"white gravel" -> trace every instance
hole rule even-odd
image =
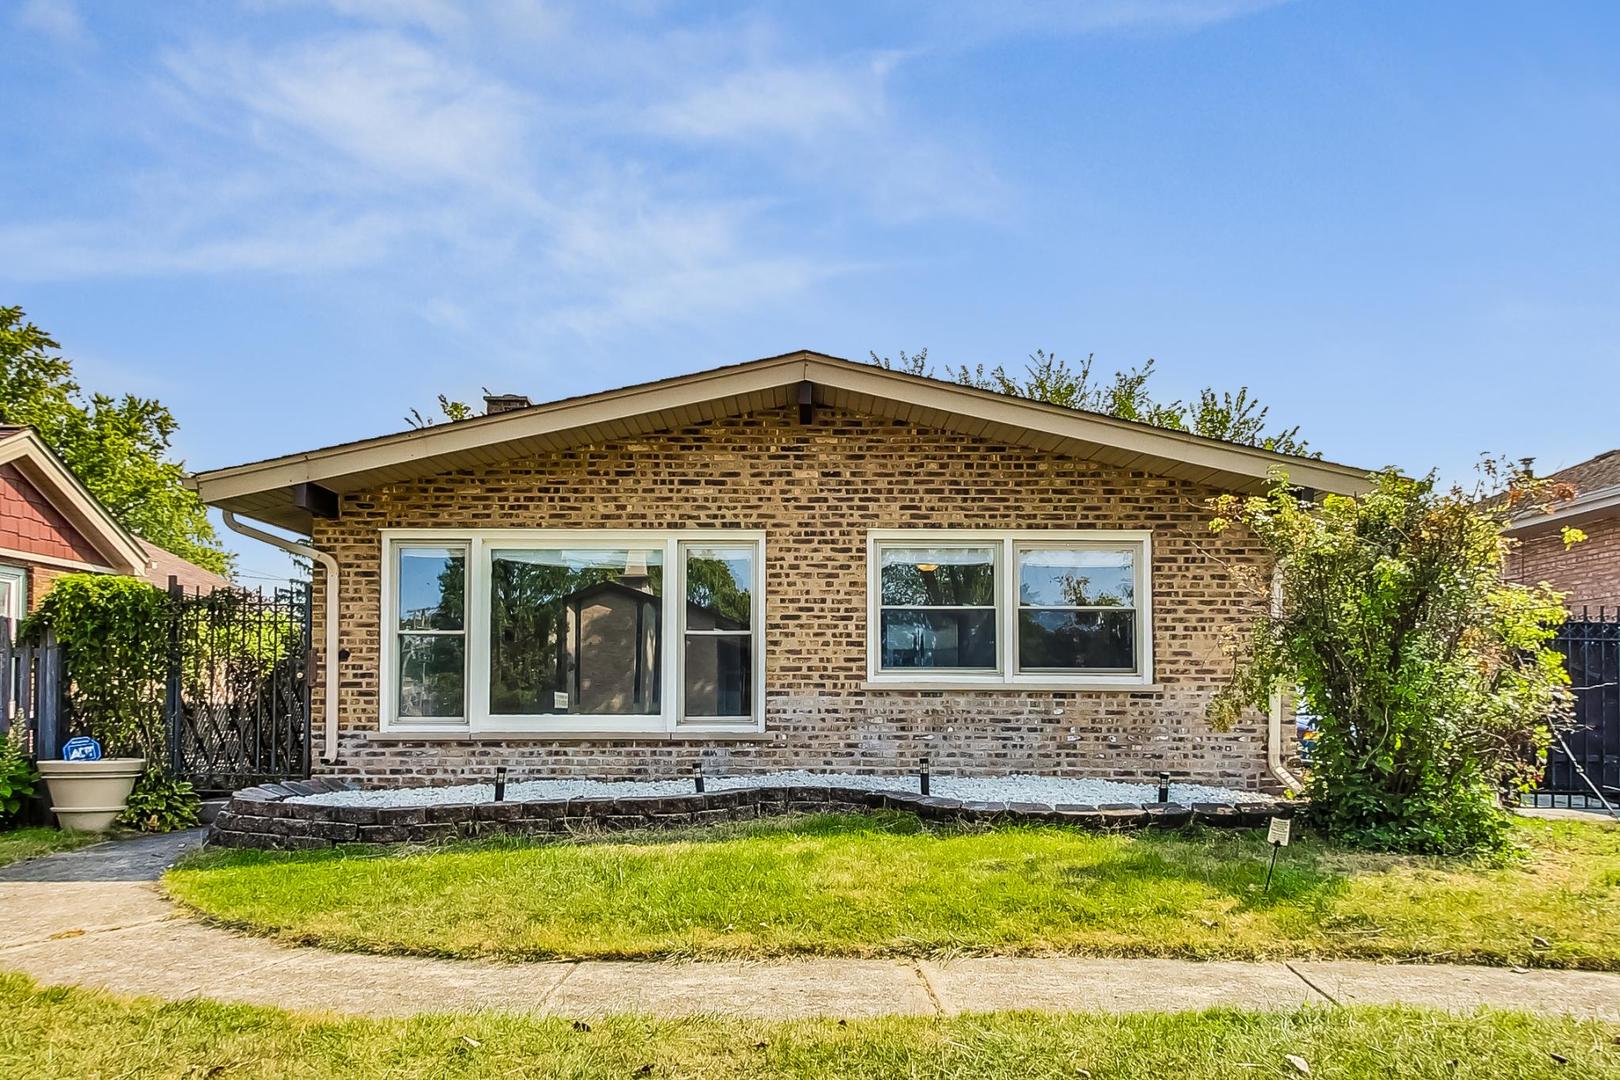
[[[1152,802],[1157,800],[1157,785],[1018,774],[995,778],[934,775],[930,794],[951,798],[986,801],[1087,804]],[[662,781],[516,780],[507,782],[506,801],[558,800],[568,798],[690,794],[695,790],[692,778]],[[495,797],[492,783],[447,786],[349,791],[291,798],[291,802],[355,806],[415,806],[491,802]],[[917,776],[886,776],[788,771],[706,779],[708,790],[769,786],[830,786],[889,791],[917,792],[919,784]],[[1266,801],[1268,797],[1260,793],[1200,785],[1172,784],[1169,791],[1172,803]]]

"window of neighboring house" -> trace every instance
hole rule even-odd
[[[404,727],[466,724],[475,730],[556,730],[652,732],[679,727],[762,727],[763,626],[761,612],[763,536],[726,530],[705,530],[701,534],[576,530],[472,530],[429,541],[430,530],[384,533],[398,577],[391,589],[400,623],[395,656],[386,659],[398,692],[397,708],[383,722]],[[431,647],[446,652],[435,671],[455,671],[459,681],[428,694],[415,654]],[[452,597],[448,586],[430,587],[427,580],[460,582]]]
[[[0,617],[9,618],[14,624],[27,613],[27,571],[22,567],[0,566]]]
[[[1150,536],[1145,532],[1107,531],[1022,532],[886,530],[872,533],[869,543],[870,588],[869,679],[876,686],[1131,686],[1151,683]]]

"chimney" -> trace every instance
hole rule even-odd
[[[516,394],[492,394],[486,393],[484,397],[487,416],[530,407],[532,403],[526,395]]]

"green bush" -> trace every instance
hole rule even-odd
[[[0,825],[8,825],[15,819],[34,792],[40,776],[22,747],[20,729],[13,728],[4,738],[0,738]]]
[[[171,778],[156,770],[148,770],[138,779],[119,822],[123,826],[145,832],[160,833],[195,827],[200,824],[199,812],[200,800],[190,782]]]
[[[108,755],[142,756],[151,764],[165,760],[166,736],[163,706],[172,614],[169,597],[149,584],[134,578],[107,575],[75,574],[59,578],[20,630],[23,638],[39,642],[49,630],[62,650],[65,667],[71,681],[65,696],[69,711],[67,728],[96,737]]]
[[[1506,843],[1506,817],[1498,802],[1502,789],[1527,784],[1550,739],[1549,724],[1567,710],[1569,697],[1562,656],[1548,646],[1566,615],[1559,595],[1546,587],[1504,583],[1503,561],[1510,544],[1502,531],[1511,513],[1561,495],[1520,469],[1507,473],[1507,494],[1491,502],[1460,490],[1438,491],[1433,476],[1413,481],[1389,470],[1375,475],[1373,490],[1359,497],[1326,496],[1318,506],[1301,498],[1282,475],[1264,497],[1215,499],[1216,531],[1243,526],[1256,536],[1279,566],[1280,601],[1235,649],[1234,679],[1213,701],[1211,717],[1227,726],[1246,708],[1263,708],[1277,689],[1298,687],[1317,723],[1307,783],[1312,821],[1340,842],[1383,850],[1444,854],[1500,850]]]

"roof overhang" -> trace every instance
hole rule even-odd
[[[1620,485],[1613,485],[1585,493],[1554,507],[1550,512],[1533,514],[1510,521],[1505,530],[1512,535],[1528,536],[1563,528],[1580,526],[1601,518],[1620,514]]]
[[[0,465],[12,464],[87,541],[103,555],[106,565],[92,568],[132,576],[142,576],[147,566],[146,553],[134,536],[122,527],[34,431],[23,428],[0,439]]]
[[[1368,471],[1315,459],[1287,455],[890,370],[804,350],[787,355],[196,474],[189,481],[208,504],[304,533],[311,523],[307,484],[342,494],[460,469],[499,464],[504,460],[701,424],[720,418],[802,404],[800,386],[809,384],[813,404],[943,429],[1241,492],[1261,490],[1275,469],[1285,470],[1294,484],[1324,492],[1355,494],[1371,488]]]

